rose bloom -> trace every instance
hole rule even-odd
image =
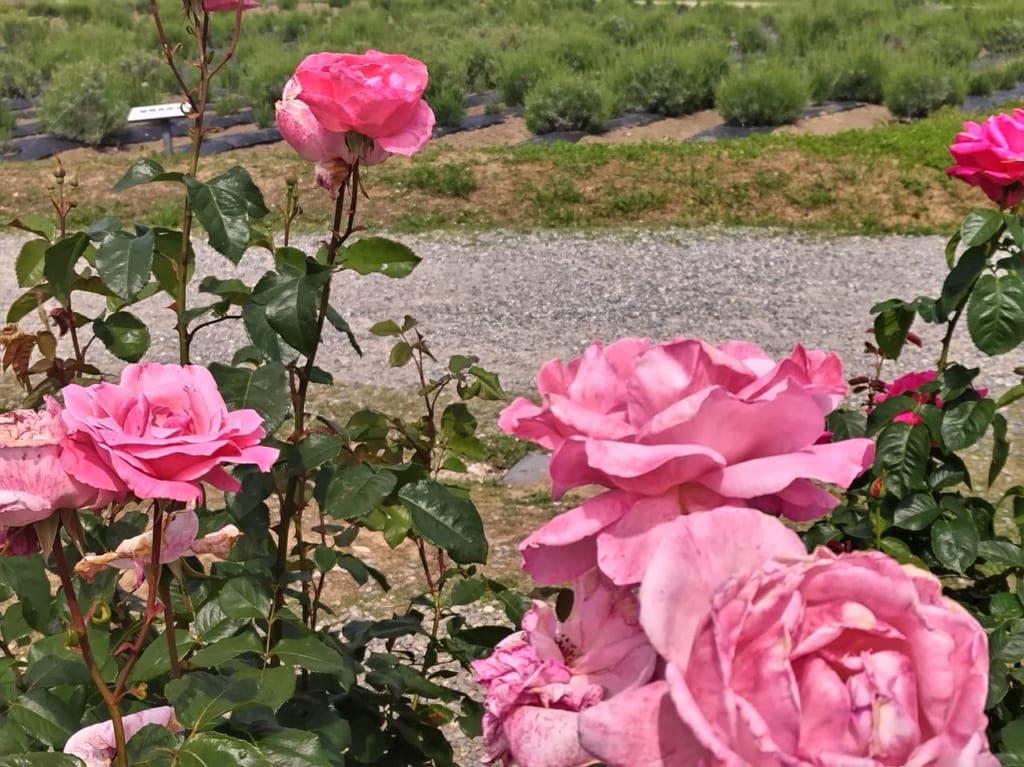
[[[656,658],[639,625],[637,600],[630,591],[616,587],[594,569],[575,582],[573,611],[564,624],[558,624],[553,608],[537,599],[522,620],[522,630],[501,641],[489,658],[472,662],[475,679],[487,687],[483,723],[486,764],[498,761],[523,767],[575,767],[597,761],[580,748],[577,731],[579,712],[609,696],[646,682],[653,673]]]
[[[430,137],[434,122],[433,112],[422,97],[428,78],[426,66],[420,61],[398,54],[387,54],[372,49],[361,55],[324,52],[308,56],[300,63],[293,76],[293,97],[305,103],[324,131],[343,134],[353,132],[372,140],[374,148],[385,152],[410,155],[419,150]]]
[[[949,149],[955,163],[946,169],[947,174],[961,179],[972,185],[980,187],[985,194],[1002,208],[1014,207],[1024,194],[1024,109],[1014,109],[1012,115],[1003,113],[992,116],[981,124],[968,120]]]
[[[580,714],[581,746],[611,767],[783,767],[999,767],[987,747],[984,708],[988,685],[988,655],[985,631],[959,604],[943,596],[940,582],[928,572],[899,564],[879,551],[836,555],[823,546],[809,556],[797,535],[772,518],[750,509],[727,508],[679,518],[666,528],[640,585],[641,623],[665,664],[663,678],[614,696]]]
[[[112,721],[107,720],[84,728],[73,734],[65,744],[64,753],[75,756],[84,761],[87,767],[108,767],[116,756],[116,745]],[[140,730],[147,725],[152,724],[163,726],[174,732],[180,732],[183,728],[175,719],[173,708],[169,706],[163,706],[123,716],[122,721],[126,740],[130,739]]]
[[[205,11],[210,12],[237,12],[240,3],[243,10],[249,10],[259,7],[257,0],[203,0],[203,6]]]
[[[504,430],[553,450],[550,467],[554,497],[572,488],[592,484],[611,489],[556,517],[521,544],[526,571],[543,584],[568,581],[596,564],[620,586],[637,583],[660,527],[681,514],[724,505],[747,505],[798,520],[818,519],[834,507],[838,499],[815,483],[849,484],[873,460],[873,441],[864,438],[822,443],[826,416],[843,399],[846,389],[838,356],[798,347],[785,359],[776,362],[753,344],[729,343],[715,347],[694,338],[655,344],[643,339],[627,338],[603,347],[596,343],[566,365],[555,359],[542,367],[537,378],[542,405],[519,398],[502,413],[499,423]]]
[[[119,384],[103,383],[87,387],[69,385],[63,391],[66,405],[62,417],[70,436],[60,459],[65,471],[92,485],[119,493],[132,492],[137,498],[160,498],[187,502],[201,499],[203,481],[225,491],[239,490],[239,483],[223,469],[225,463],[255,464],[263,471],[268,471],[278,455],[277,449],[258,444],[264,435],[261,416],[251,408],[229,412],[210,372],[204,367],[149,363],[125,366]]]
[[[62,469],[61,456],[68,441],[59,406],[54,400],[48,398],[45,411],[17,410],[0,415],[0,526],[6,528],[23,526],[46,518],[58,509],[94,508],[106,505],[113,499],[113,494],[82,483],[83,477]]]
[[[907,394],[916,404],[931,404],[941,409],[943,405],[942,398],[935,392],[925,393],[916,391],[921,387],[935,380],[937,373],[933,370],[924,370],[904,374],[885,386],[884,391],[875,395],[874,400],[875,406],[891,397]],[[891,421],[915,425],[923,423],[921,417],[911,410],[907,410],[894,416]],[[979,396],[985,397],[988,391],[986,387],[976,389]]]

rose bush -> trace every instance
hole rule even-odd
[[[563,625],[558,623],[553,608],[537,599],[522,619],[522,630],[501,641],[490,657],[472,663],[475,678],[487,688],[483,726],[486,764],[497,760],[522,767],[569,767],[591,763],[595,759],[580,748],[577,730],[579,712],[614,694],[647,682],[654,670],[656,655],[639,627],[639,606],[632,592],[615,586],[594,569],[576,581],[573,611]]]
[[[18,410],[0,414],[0,528],[20,527],[44,519],[58,509],[92,508],[107,505],[115,494],[81,483],[74,472],[65,471],[60,460],[67,446],[67,433],[62,419],[60,405],[49,398],[44,411]]]
[[[941,583],[928,572],[899,564],[879,551],[837,555],[822,547],[809,556],[799,537],[776,520],[751,509],[733,508],[679,518],[665,528],[640,585],[641,625],[665,664],[663,677],[642,687],[626,690],[580,713],[580,744],[610,767],[631,765],[776,767],[780,765],[861,765],[865,767],[998,767],[986,744],[984,708],[988,684],[987,640],[983,628],[959,604],[943,596]]]
[[[798,520],[820,518],[839,501],[816,483],[824,481],[846,486],[871,463],[873,443],[865,438],[828,442],[825,438],[825,417],[841,400],[846,390],[838,356],[796,347],[791,355],[777,362],[751,343],[730,343],[715,347],[696,339],[680,339],[661,344],[629,337],[604,347],[595,344],[565,366],[557,359],[544,365],[538,375],[540,406],[520,397],[500,415],[502,429],[554,451],[551,460],[552,494],[557,497],[574,487],[596,483],[611,489],[560,515],[528,537],[521,546],[526,570],[541,583],[557,583],[576,577],[596,564],[619,585],[635,583],[658,536],[657,529],[681,514],[728,504],[747,505]]]
[[[187,502],[201,499],[201,483],[206,482],[223,491],[238,490],[238,482],[223,469],[224,464],[254,464],[266,472],[277,458],[278,449],[258,444],[264,436],[261,416],[253,410],[228,410],[211,374],[203,367],[149,363],[126,366],[117,385],[105,382],[87,387],[72,385],[64,388],[65,408],[61,414],[69,436],[60,460],[66,471],[92,486],[122,494],[130,492],[139,498],[161,498]]]
[[[1012,114],[1000,113],[989,118],[980,124],[970,120],[963,124],[964,130],[956,135],[955,142],[948,148],[956,163],[947,168],[946,173],[978,187],[994,202],[1003,208],[1015,207],[1024,194],[1024,109],[1015,109]]]

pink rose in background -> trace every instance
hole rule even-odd
[[[300,63],[293,76],[295,82],[293,96],[306,104],[323,130],[338,133],[354,132],[372,140],[375,147],[385,152],[410,155],[418,151],[430,137],[434,122],[433,112],[422,97],[428,78],[426,66],[420,61],[398,54],[388,54],[369,49],[364,55],[324,52],[308,56]],[[359,151],[373,151],[366,147]]]
[[[663,678],[622,692],[580,713],[581,746],[610,766],[777,767],[781,765],[884,767],[999,767],[988,750],[984,709],[988,685],[987,639],[983,628],[959,604],[943,596],[940,582],[928,572],[900,564],[878,551],[835,555],[823,546],[808,556],[798,536],[774,519],[751,509],[724,509],[678,518],[665,528],[640,584],[641,624],[665,664]]]
[[[575,577],[596,565],[619,585],[636,584],[662,527],[683,513],[728,505],[750,506],[798,520],[816,519],[835,507],[837,499],[816,483],[849,484],[872,461],[874,444],[866,438],[824,443],[825,417],[843,399],[846,389],[838,356],[796,347],[789,357],[777,362],[751,343],[729,343],[716,347],[692,338],[656,344],[643,339],[627,338],[604,347],[595,343],[565,366],[557,359],[543,366],[538,376],[541,406],[520,397],[502,413],[499,423],[504,430],[553,450],[550,469],[555,498],[571,488],[595,483],[610,490],[555,518],[522,543],[525,569],[541,583],[558,583]]]
[[[203,6],[206,12],[237,12],[240,3],[243,10],[249,10],[259,7],[257,0],[203,0]]]
[[[82,729],[73,734],[65,744],[64,753],[75,756],[83,760],[87,767],[108,767],[116,755],[116,746],[112,722],[108,720]],[[167,728],[173,732],[180,732],[183,728],[175,719],[172,707],[162,706],[121,717],[126,739],[130,739],[140,730],[147,725],[154,724]]]
[[[931,404],[938,408],[943,408],[943,400],[936,392],[926,393],[916,391],[922,386],[936,379],[937,373],[933,370],[924,370],[904,374],[885,386],[884,392],[876,394],[874,398],[875,406],[891,397],[908,394],[913,401],[918,404]],[[916,425],[922,423],[922,418],[911,410],[893,416],[892,421]],[[986,397],[988,390],[984,387],[975,389],[980,397]]]
[[[0,526],[7,528],[27,525],[46,518],[58,509],[98,508],[112,501],[115,494],[81,483],[84,476],[62,469],[61,456],[65,449],[67,437],[59,406],[54,400],[48,398],[45,411],[18,410],[0,414]]]
[[[229,525],[198,539],[199,521],[194,510],[182,510],[165,519],[160,545],[160,562],[166,564],[184,557],[209,554],[221,559],[227,558],[234,543],[241,534],[237,527]],[[108,567],[134,571],[137,585],[141,583],[152,559],[153,531],[149,529],[144,532],[121,542],[114,551],[103,554],[86,554],[75,566],[75,571],[89,581],[101,570]]]
[[[553,609],[545,602],[535,601],[522,620],[522,630],[501,641],[489,658],[472,662],[475,679],[487,688],[484,719],[485,764],[497,761],[522,767],[572,767],[593,763],[595,759],[580,748],[577,732],[579,712],[610,696],[646,682],[653,673],[656,658],[639,625],[637,600],[630,591],[616,587],[596,571],[591,571],[575,582],[573,611],[564,625],[558,623]]]
[[[119,493],[132,492],[139,498],[160,498],[187,502],[201,499],[203,481],[225,491],[236,491],[240,484],[223,469],[224,464],[254,464],[266,472],[277,458],[278,450],[258,444],[264,435],[260,414],[251,409],[228,411],[211,374],[205,367],[152,364],[126,365],[119,384],[103,383],[87,387],[72,385],[63,389],[66,405],[62,415],[69,437],[60,461],[65,471],[94,486]]]
[[[1024,109],[1014,109],[1012,115],[1003,113],[992,116],[980,125],[972,120],[963,124],[964,130],[956,135],[955,142],[948,148],[956,163],[946,169],[947,174],[961,179],[972,185],[977,186],[994,202],[1004,209],[1015,206],[1024,194]]]

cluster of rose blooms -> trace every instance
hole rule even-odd
[[[473,663],[476,677],[486,688],[484,731],[487,761],[531,767],[572,767],[600,762],[613,767],[761,767],[845,765],[860,767],[997,767],[985,735],[988,658],[986,632],[959,604],[945,597],[935,576],[875,551],[836,554],[824,546],[809,554],[798,535],[778,517],[800,522],[820,518],[838,502],[820,483],[845,487],[872,463],[873,441],[866,439],[831,440],[824,421],[847,391],[837,356],[798,347],[780,362],[745,342],[715,346],[688,338],[660,344],[627,338],[603,347],[597,343],[566,365],[555,359],[538,373],[539,406],[520,398],[500,417],[503,429],[552,450],[550,469],[554,495],[593,484],[604,489],[546,524],[521,543],[525,571],[541,584],[573,583],[574,606],[563,624],[547,603],[535,600],[519,631],[501,642],[490,657]],[[920,382],[908,378],[889,388],[889,395]]]

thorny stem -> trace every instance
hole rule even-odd
[[[330,238],[326,245],[326,266],[333,271],[339,250],[355,230],[354,223],[359,191],[359,167],[357,162],[350,169],[339,190],[336,203]],[[309,386],[329,306],[331,282],[329,278],[321,290],[314,335],[317,340],[298,377],[298,385],[293,397],[294,427],[289,439],[293,443],[300,442],[305,433],[306,404]],[[289,478],[281,506],[275,573],[280,580],[287,571],[287,564],[291,526],[301,524],[301,512],[304,506],[305,476],[295,476]],[[284,585],[276,582],[273,610],[277,611],[284,604]],[[272,635],[275,640],[280,634],[279,624],[273,624]],[[347,224],[345,230],[341,232],[341,225],[346,213],[347,206]],[[346,206],[346,190],[351,192]],[[300,558],[305,556],[300,545]]]
[[[176,641],[175,632],[176,628],[170,586],[166,579],[162,579],[159,586],[159,593],[163,608],[166,639],[169,657],[171,675],[172,679],[179,679],[182,673]]]
[[[62,541],[58,537],[53,548],[57,569],[68,607],[72,625],[77,637],[82,656],[95,686],[103,699],[108,711],[113,729],[116,751],[116,767],[128,767],[125,732],[117,701],[117,697],[106,684],[91,648],[85,622],[77,598],[67,561],[64,554]]]

